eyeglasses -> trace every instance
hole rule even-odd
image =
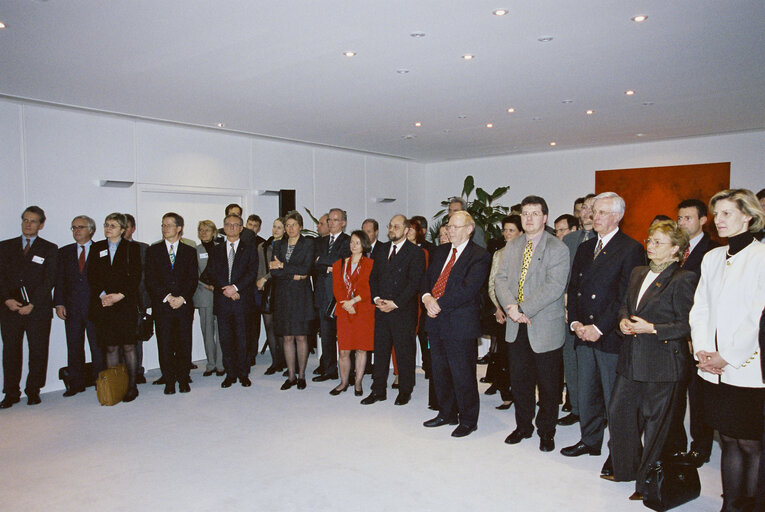
[[[467,227],[467,225],[456,225],[450,224],[446,226],[447,230],[451,229],[455,229],[454,230],[462,228]]]
[[[242,226],[241,223],[226,223],[225,222],[224,227],[240,227]]]
[[[522,211],[521,216],[527,218],[538,218],[543,216],[543,213],[539,211],[533,211],[531,212],[523,212]]]
[[[594,215],[603,216],[604,216],[615,213],[616,212],[605,210],[594,210],[595,209],[592,210]]]
[[[108,228],[115,229],[121,229],[121,225],[117,223],[104,223],[103,227],[106,229],[110,229]]]
[[[644,243],[648,246],[654,245],[657,246],[667,244],[672,244],[672,242],[663,242],[653,239],[649,238],[644,240]]]
[[[77,226],[71,226],[71,231],[75,232],[73,231],[88,229],[88,226],[86,225],[79,225]]]

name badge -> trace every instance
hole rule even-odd
[[[108,254],[108,249],[105,249],[101,251],[100,250],[99,257],[104,258],[102,257],[107,257],[109,253]]]
[[[200,253],[199,256],[200,259],[208,259],[208,253]]]
[[[44,260],[44,258],[36,255],[37,256],[33,256],[32,261],[33,262],[39,264],[43,264]]]

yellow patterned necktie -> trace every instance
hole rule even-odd
[[[522,268],[520,274],[518,294],[518,303],[520,304],[524,302],[524,296],[523,291],[525,280],[527,273],[532,257],[532,242],[533,241],[529,240],[526,245],[523,256]]]

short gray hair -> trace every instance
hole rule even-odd
[[[454,196],[456,197],[451,197],[449,200],[449,205],[456,203],[459,203],[461,206],[461,210],[465,211],[466,209],[467,211],[467,204],[465,200],[461,197]]]
[[[96,225],[94,219],[86,215],[77,215],[73,220],[81,219],[86,221],[88,226],[88,229],[92,236],[95,233],[96,229]]]
[[[331,208],[329,211],[329,213],[335,211],[340,213],[343,221],[346,222],[347,222],[347,212],[344,210],[340,208]]]
[[[604,192],[594,197],[595,201],[599,200],[608,199],[612,200],[613,209],[615,214],[616,212],[619,216],[619,220],[623,219],[625,212],[625,202],[623,198],[614,192]]]

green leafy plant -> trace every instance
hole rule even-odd
[[[492,193],[488,193],[484,189],[475,187],[475,181],[473,175],[467,175],[464,181],[463,189],[460,197],[466,201],[467,205],[466,209],[474,219],[477,225],[481,227],[486,235],[487,240],[501,236],[501,228],[499,224],[504,217],[508,215],[509,208],[505,206],[492,204],[509,190],[509,186],[498,187]],[[448,220],[448,213],[449,199],[440,202],[443,208],[432,217],[440,220],[432,226],[429,231],[432,240],[437,240],[440,226]],[[475,198],[471,200],[470,196],[475,190]]]

